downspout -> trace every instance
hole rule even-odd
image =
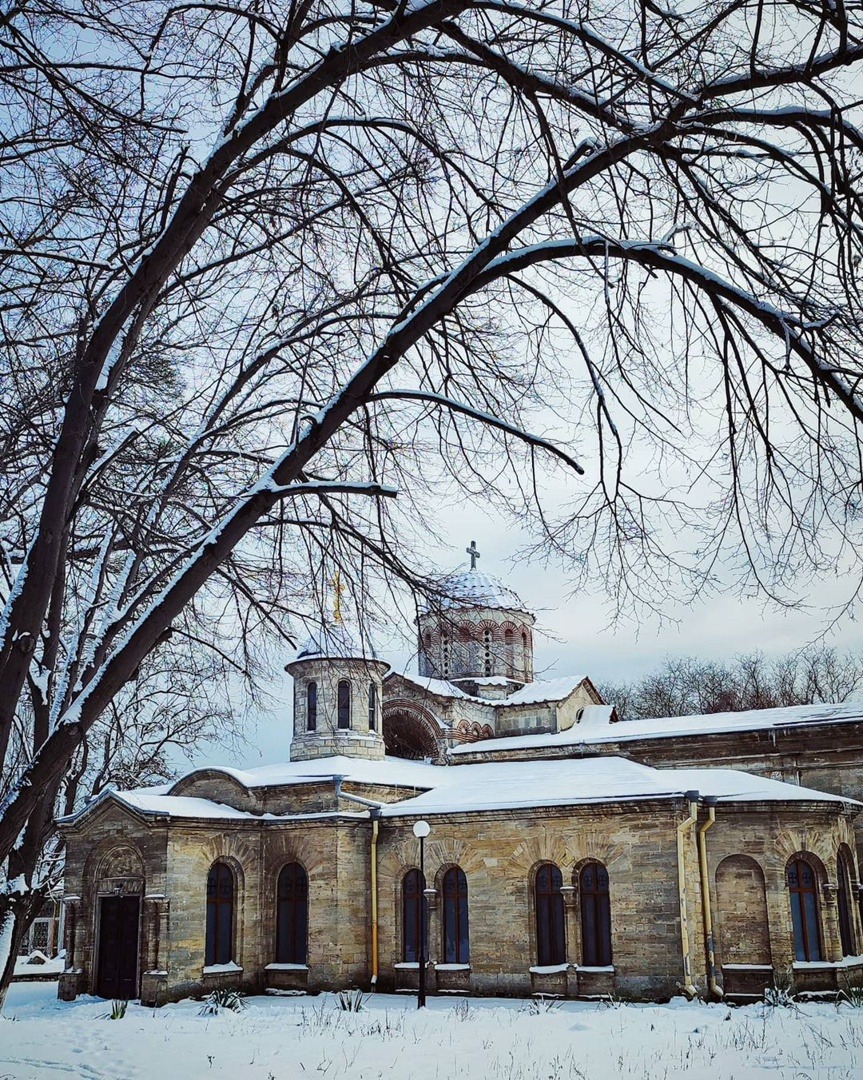
[[[377,876],[377,845],[379,830],[380,809],[371,809],[370,814],[372,825],[372,832],[370,850],[371,904],[371,965],[372,969],[371,982],[372,991],[376,990],[378,975],[379,952],[378,935],[378,899]]]
[[[713,929],[705,834],[712,827],[716,820],[716,796],[711,796],[705,800],[708,810],[708,820],[698,827],[697,834],[703,917],[707,956],[707,968],[709,992],[715,999],[722,999],[724,995],[723,990],[718,986],[716,978],[715,947]]]
[[[383,803],[342,791],[343,776],[337,774],[334,778],[336,800],[342,799],[360,804],[369,808],[369,816],[372,823],[370,850],[371,912],[371,989],[376,991],[379,963],[379,940],[377,872],[377,844],[379,833],[379,824]]]
[[[691,971],[691,958],[687,911],[687,898],[685,864],[685,841],[697,819],[697,803],[700,793],[694,790],[684,793],[689,806],[689,816],[677,826],[678,884],[681,940],[684,980],[682,991],[690,1000],[697,996],[697,988],[693,985]]]

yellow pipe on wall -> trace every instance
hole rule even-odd
[[[699,792],[690,790],[685,796],[689,804],[689,816],[677,826],[678,883],[682,955],[684,976],[683,991],[686,996],[691,999],[697,996],[697,990],[692,981],[690,944],[687,911],[687,896],[685,864],[685,841],[697,819],[697,803]]]
[[[708,977],[708,985],[711,995],[720,999],[724,996],[722,989],[718,986],[716,978],[715,947],[714,942],[710,893],[710,887],[707,862],[705,833],[712,827],[716,820],[715,803],[711,801],[708,805],[708,819],[697,829],[697,841],[699,853],[699,863],[702,899],[702,907],[707,955]]]
[[[378,932],[377,859],[377,845],[379,829],[379,812],[371,811],[372,827],[372,833],[370,850],[371,872],[371,965],[372,969],[371,986],[372,990],[376,989],[378,974],[379,953]]]

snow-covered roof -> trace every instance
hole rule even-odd
[[[435,766],[393,758],[373,762],[337,757],[248,770],[223,769],[249,786],[288,785],[335,777],[361,783],[415,788],[418,794],[382,807],[382,816],[395,817],[636,801],[654,798],[679,798],[691,791],[717,798],[720,803],[753,802],[792,803],[806,801],[863,805],[844,797],[728,769],[658,769],[615,756],[591,758],[490,762],[459,766]],[[126,792],[105,792],[96,803],[109,797],[143,814],[187,819],[281,821],[346,815],[344,811],[259,815],[204,798],[169,795],[142,789]],[[93,808],[93,804],[65,821],[70,821]],[[364,816],[366,811],[360,810],[346,816]]]
[[[437,769],[442,778],[434,788],[408,800],[386,806],[381,813],[386,817],[554,806],[680,797],[696,789],[702,797],[715,796],[720,803],[757,801],[854,803],[849,799],[746,773],[724,769],[655,769],[621,757],[605,757],[556,760],[493,762]]]
[[[527,609],[516,593],[499,578],[476,569],[467,569],[453,572],[444,577],[438,584],[442,595],[435,597],[425,605],[425,610],[443,610],[466,607],[483,607],[500,608],[528,613]]]
[[[295,660],[318,658],[358,659],[373,660],[379,659],[374,643],[367,634],[363,634],[344,623],[325,623],[306,639],[297,650]]]
[[[504,709],[508,707],[560,701],[570,696],[585,680],[585,676],[568,676],[546,681],[537,681],[527,684],[506,698],[492,699],[467,694],[457,686],[448,681],[406,673],[396,673],[400,677],[433,695],[443,698],[459,699],[477,702],[495,709]]]
[[[291,785],[317,782],[338,777],[351,782],[363,784],[425,788],[434,786],[433,776],[439,774],[440,768],[426,763],[391,757],[376,761],[337,755],[322,758],[271,765],[250,769],[216,766],[190,772],[176,782],[178,786],[197,773],[217,772],[231,776],[248,789],[282,785]]]
[[[166,784],[150,788],[134,789],[126,791],[118,791],[108,788],[75,813],[59,818],[60,822],[70,823],[91,812],[106,801],[112,800],[144,815],[166,815],[179,818],[203,818],[217,820],[254,819],[255,815],[209,799],[196,797],[166,795]]]
[[[648,719],[610,723],[610,707],[587,706],[583,720],[565,731],[553,734],[529,735],[488,740],[482,743],[482,749],[490,753],[521,749],[527,750],[583,744],[615,743],[646,739],[704,735],[738,731],[742,732],[809,725],[816,723],[836,723],[863,720],[863,702],[848,702],[836,704],[820,704],[681,717]],[[452,748],[451,754],[473,753],[478,749],[475,743]],[[605,708],[609,712],[604,716],[594,711],[598,708]]]

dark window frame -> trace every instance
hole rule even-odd
[[[307,732],[315,732],[317,727],[318,684],[315,680],[311,680],[307,683],[306,692],[306,728]]]
[[[425,946],[424,955],[428,960],[428,919],[427,900],[425,896],[425,878],[416,867],[406,872],[402,880],[402,958],[405,963],[418,963],[420,937],[422,933]]]
[[[343,679],[338,681],[337,692],[337,727],[341,730],[348,730],[351,726],[351,685],[349,680]]]
[[[856,955],[855,935],[853,917],[853,908],[850,899],[851,865],[845,851],[840,849],[837,855],[837,910],[840,934],[840,938],[843,957]]]
[[[291,862],[282,867],[277,881],[276,894],[276,962],[303,965],[308,965],[308,951],[309,884],[306,869],[298,862]]]
[[[600,967],[611,966],[613,962],[609,881],[608,870],[599,860],[590,860],[581,865],[578,876],[578,890],[582,939],[582,965],[586,967]]]
[[[561,890],[563,882],[561,871],[554,863],[546,862],[538,865],[534,878],[535,933],[537,966],[552,966],[566,963],[566,942],[564,904]]]
[[[236,878],[230,863],[220,859],[212,864],[207,877],[205,951],[205,967],[230,963],[234,960],[235,938],[235,912]]]
[[[793,942],[796,961],[820,961],[824,959],[819,890],[819,873],[815,866],[802,856],[798,855],[791,858],[786,865],[786,883],[791,911]]]
[[[377,702],[378,700],[377,689],[374,682],[370,682],[368,688],[368,723],[369,731],[373,732],[377,730]]]
[[[453,866],[446,871],[442,880],[443,914],[443,950],[445,963],[470,964],[469,923],[468,889],[466,876],[459,866]]]

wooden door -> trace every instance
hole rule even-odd
[[[96,994],[110,999],[131,999],[137,997],[137,976],[140,897],[103,897],[101,901],[99,936],[99,947]]]

